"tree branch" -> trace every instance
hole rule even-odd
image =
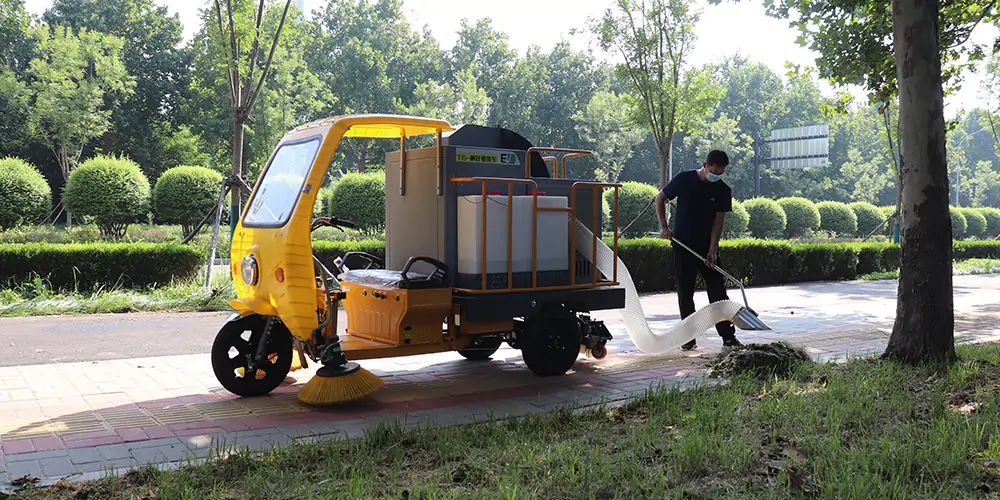
[[[236,101],[233,106],[237,109],[241,108],[240,103],[242,100],[243,89],[240,80],[238,63],[239,55],[238,46],[235,35],[235,26],[232,10],[232,0],[227,0],[227,9],[229,25],[229,30],[233,64],[234,68],[234,84],[236,87]]]
[[[282,16],[279,26],[275,33],[271,49],[269,55],[257,86],[247,104],[247,113],[252,108],[259,94],[266,79],[269,68],[277,45],[284,25],[291,0],[286,0],[286,4]]]
[[[220,44],[226,53],[227,73],[227,77],[230,91],[231,103],[232,108],[236,108],[237,104],[237,89],[236,91],[233,69],[233,62],[234,56],[229,53],[229,49],[224,42],[220,40]],[[215,0],[215,4],[219,31],[219,36],[222,37],[225,35],[225,31],[223,27],[222,20],[221,8],[219,4],[219,0]]]
[[[252,46],[251,58],[245,87],[249,89],[253,82],[253,75],[257,60],[259,49],[259,42],[264,4],[264,0],[260,0],[257,16],[254,39]],[[245,105],[246,103],[241,104]]]

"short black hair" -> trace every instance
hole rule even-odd
[[[729,165],[730,160],[728,156],[724,151],[718,150],[713,150],[708,153],[706,161],[708,165],[722,166],[724,167]]]

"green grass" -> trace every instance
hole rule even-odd
[[[59,293],[52,291],[40,278],[14,289],[0,289],[0,317],[12,317],[139,312],[166,311],[178,312],[231,311],[228,301],[236,297],[230,273],[218,270],[213,273],[211,290],[204,286],[205,273],[203,269],[198,277],[187,282],[177,283],[147,291],[139,291],[117,288],[97,291],[93,293]]]
[[[384,423],[361,439],[289,446],[260,454],[242,452],[165,473],[148,468],[79,485],[60,485],[49,489],[31,488],[14,495],[14,499],[73,498],[707,498],[995,498],[1000,486],[1000,344],[957,348],[962,359],[946,376],[924,369],[858,359],[840,365],[804,363],[787,377],[776,379],[733,378],[728,385],[683,391],[651,391],[618,409],[596,408],[441,429],[421,428],[410,430]]]
[[[972,275],[993,274],[1000,273],[1000,259],[968,259],[953,264],[953,275]],[[892,280],[899,279],[899,270],[891,271],[872,273],[859,276],[859,279],[872,281],[879,280]]]

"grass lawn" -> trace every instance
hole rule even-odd
[[[1000,273],[1000,259],[967,259],[967,260],[955,262],[953,266],[953,275],[970,275],[993,274]],[[890,280],[899,279],[899,270],[867,274],[858,277],[859,279],[866,280]]]
[[[72,498],[799,498],[1000,498],[1000,344],[959,347],[961,361],[947,374],[862,359],[840,364],[802,363],[788,376],[755,378],[740,374],[725,385],[684,391],[652,391],[618,409],[599,408],[449,428],[408,430],[390,425],[379,427],[362,439],[282,448],[260,454],[242,453],[165,473],[149,468],[80,485],[61,484],[49,489],[30,488],[14,495],[13,499]]]

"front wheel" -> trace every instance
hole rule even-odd
[[[268,394],[280,385],[290,371],[293,353],[291,334],[283,324],[276,317],[272,322],[263,360],[256,368],[252,376],[247,373],[266,324],[266,317],[258,315],[251,315],[227,322],[218,333],[211,349],[211,363],[217,379],[226,390],[241,397],[253,397]]]

